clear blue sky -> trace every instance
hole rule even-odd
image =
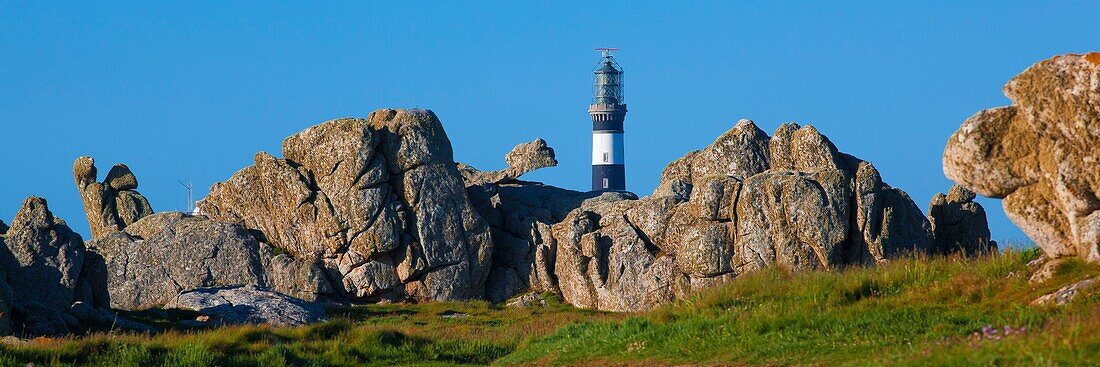
[[[0,216],[9,223],[26,195],[45,196],[56,214],[87,236],[87,225],[71,174],[71,162],[80,155],[95,156],[102,176],[116,161],[128,164],[138,176],[141,190],[158,212],[184,208],[186,199],[177,179],[193,179],[200,198],[210,186],[249,164],[257,150],[279,154],[281,139],[307,127],[336,117],[361,116],[383,107],[429,107],[440,116],[454,145],[456,159],[488,170],[503,167],[502,156],[515,144],[542,136],[557,150],[560,166],[535,173],[529,178],[583,190],[589,183],[590,125],[587,115],[592,70],[599,58],[592,48],[613,45],[626,72],[628,188],[642,194],[652,191],[666,162],[709,143],[741,118],[750,118],[770,134],[780,122],[814,124],[844,151],[875,163],[888,183],[908,191],[923,209],[934,193],[951,187],[940,166],[945,140],[966,118],[980,109],[1007,104],[1001,85],[1032,63],[1062,53],[1097,49],[1097,2],[807,2],[660,2],[549,2],[520,6],[520,2],[356,3],[180,2],[0,2]],[[1026,237],[1005,218],[998,201],[985,200],[995,240],[1022,240]]]

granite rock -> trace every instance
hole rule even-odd
[[[446,135],[434,112],[423,110],[377,110],[364,119],[338,119],[314,126],[283,140],[283,160],[264,153],[257,154],[254,165],[237,172],[226,182],[215,184],[208,196],[198,204],[202,212],[215,220],[239,224],[256,231],[263,240],[300,261],[320,263],[339,292],[354,300],[402,299],[437,300],[475,299],[484,297],[493,245],[488,226],[471,206]]]
[[[309,302],[276,292],[254,286],[242,286],[238,287],[202,288],[181,293],[165,306],[169,308],[194,311],[209,318],[205,323],[213,325],[250,324],[265,324],[281,326],[296,326],[319,322],[325,319],[324,309],[320,304]]]
[[[936,244],[936,251],[943,254],[958,253],[971,256],[996,252],[997,246],[991,238],[984,209],[980,204],[974,201],[975,193],[956,185],[946,194],[939,193],[934,196],[929,206],[928,217],[932,227]]]
[[[126,165],[118,164],[111,168],[103,182],[96,182],[97,172],[94,161],[91,157],[80,157],[74,162],[73,171],[77,187],[80,194],[92,234],[93,239],[120,230],[144,217],[154,213],[147,199],[136,191],[138,184],[136,177]]]
[[[967,119],[948,141],[943,158],[944,174],[958,184],[984,196],[1001,199],[1007,216],[1052,258],[1076,256],[1092,261],[1100,261],[1100,166],[1100,99],[1100,53],[1062,55],[1034,64],[1008,82],[1003,90],[1014,104],[981,111]]]

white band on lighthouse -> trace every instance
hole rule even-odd
[[[623,134],[620,132],[611,133],[607,132],[593,132],[592,165],[605,165],[624,164],[624,151]]]

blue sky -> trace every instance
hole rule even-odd
[[[967,117],[981,109],[1008,104],[1000,89],[1005,82],[1034,62],[1062,53],[1088,51],[1096,46],[1100,3],[1082,2],[701,2],[403,2],[291,3],[247,2],[0,2],[0,218],[9,223],[25,196],[46,196],[53,211],[85,236],[88,228],[71,175],[71,162],[81,154],[95,157],[102,176],[115,162],[127,163],[138,176],[141,190],[157,211],[184,209],[187,196],[176,180],[193,180],[200,198],[210,185],[249,165],[257,150],[279,154],[282,138],[334,117],[363,116],[380,107],[420,107],[435,110],[447,128],[457,159],[487,170],[503,167],[503,155],[515,144],[543,136],[557,151],[561,166],[536,172],[528,178],[574,189],[587,188],[590,172],[590,124],[586,113],[597,46],[621,47],[618,59],[626,71],[628,188],[645,195],[653,189],[665,164],[689,151],[704,147],[741,118],[750,118],[770,134],[782,121],[816,125],[842,150],[875,163],[888,183],[906,190],[923,209],[933,194],[951,187],[940,166],[945,140]],[[997,200],[984,200],[995,239],[1021,241],[1027,238],[1006,219]]]

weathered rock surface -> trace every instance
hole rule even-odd
[[[112,233],[88,243],[91,251],[100,260],[89,265],[104,275],[103,285],[94,287],[105,290],[96,293],[95,299],[105,299],[114,309],[139,310],[162,306],[182,292],[198,288],[249,285],[270,286],[275,289],[311,300],[333,291],[318,265],[295,260],[284,254],[276,255],[242,226],[176,212],[166,212],[145,217],[122,231]]]
[[[329,280],[324,274],[324,270],[320,263],[301,261],[286,253],[275,254],[273,247],[265,243],[261,243],[259,255],[264,272],[264,277],[266,286],[276,291],[309,301],[314,301],[320,298],[335,295],[335,290]]]
[[[505,157],[507,168],[496,171],[480,171],[470,166],[459,163],[458,168],[466,185],[499,183],[505,181],[514,181],[524,174],[541,168],[552,167],[558,164],[554,150],[548,146],[542,138],[529,142],[520,144],[514,147]]]
[[[956,184],[946,195],[941,193],[934,196],[930,204],[928,212],[936,243],[936,251],[940,253],[984,254],[996,251],[997,245],[991,239],[984,208],[978,203],[974,201],[975,193]]]
[[[105,309],[106,304],[96,299],[95,285],[106,278],[88,265],[95,254],[87,252],[81,236],[72,231],[61,219],[54,216],[43,198],[31,197],[24,201],[10,228],[0,235],[0,264],[4,271],[0,273],[0,333],[7,334],[13,332],[25,337],[40,336],[56,336],[79,332],[107,323],[130,330],[144,330],[145,326],[119,318]]]
[[[136,177],[125,164],[114,165],[103,182],[96,182],[97,172],[94,161],[91,157],[80,157],[74,163],[73,169],[75,181],[82,200],[89,223],[93,239],[120,230],[146,216],[154,213],[147,199],[136,191],[138,184]]]
[[[242,286],[238,287],[212,288],[196,289],[179,294],[165,308],[171,308],[195,311],[210,319],[206,323],[216,325],[241,324],[267,324],[285,326],[302,325],[322,321],[325,317],[324,309],[320,304],[309,302],[276,292],[254,286]]]
[[[258,254],[260,245],[243,227],[211,221],[171,212],[148,217],[138,222],[134,232],[115,232],[90,242],[89,247],[103,258],[107,275],[107,289],[111,307],[126,310],[140,310],[164,305],[181,292],[201,287],[249,284],[263,284],[263,268]]]
[[[1031,302],[1032,305],[1051,306],[1062,306],[1074,300],[1079,294],[1093,290],[1100,281],[1100,278],[1090,278],[1067,285],[1049,294],[1039,297]]]
[[[64,222],[53,216],[44,199],[33,197],[26,199],[12,223],[12,227],[5,236],[6,251],[3,263],[7,278],[19,302],[35,302],[56,309],[67,309],[74,301],[79,278],[84,261],[85,248],[81,236],[72,231]]]
[[[1100,100],[1100,52],[1083,55],[1073,54],[1057,56],[1033,65],[1007,83],[1003,90],[1014,105],[984,110],[970,117],[948,141],[943,157],[945,174],[955,182],[984,196],[1004,199],[1002,203],[1009,218],[1051,257],[1077,256],[1093,261],[1100,261],[1100,167]]]
[[[880,263],[910,253],[930,253],[935,247],[931,226],[913,200],[903,191],[892,187],[882,182],[879,172],[868,162],[861,161],[857,164],[854,186],[854,212],[855,222],[848,255],[850,261],[854,263]]]
[[[748,120],[742,120],[704,150],[692,152],[668,165],[654,194],[642,199],[619,193],[582,193],[526,182],[488,181],[474,175],[465,176],[472,202],[491,227],[496,246],[488,296],[490,301],[499,302],[529,290],[560,293],[565,301],[577,306],[617,311],[644,310],[710,286],[727,282],[744,273],[775,265],[795,269],[836,269],[855,264],[872,264],[909,253],[925,253],[935,248],[931,227],[924,214],[903,191],[887,186],[871,164],[839,152],[831,142],[813,127],[790,123],[781,125],[773,137],[769,137]]]
[[[719,174],[745,178],[769,169],[769,137],[750,120],[742,119],[730,130],[722,135],[712,144],[705,149],[693,151],[669,164],[662,173],[661,183],[655,191],[653,195],[664,196],[671,194],[675,185],[681,182],[691,183],[696,178]]]
[[[16,330],[29,335],[63,335],[78,327],[77,321],[64,312],[76,301],[85,250],[82,238],[74,232],[61,220],[53,216],[45,200],[37,197],[31,197],[25,200],[2,241],[5,246],[1,253],[6,282],[0,289],[0,294],[4,294],[3,307],[10,307],[11,322]]]
[[[1071,258],[1066,258],[1050,259],[1044,254],[1035,259],[1030,261],[1027,265],[1030,270],[1029,283],[1033,284],[1037,284],[1045,282],[1053,278],[1056,274],[1059,267],[1064,263]]]
[[[338,296],[351,301],[485,299],[499,303],[527,291],[553,292],[575,306],[618,311],[644,310],[764,267],[780,266],[792,269],[836,269],[855,264],[874,264],[905,254],[935,251],[931,223],[905,193],[884,183],[872,164],[842,153],[814,127],[784,123],[771,138],[749,120],[743,120],[705,149],[694,151],[668,165],[654,194],[641,200],[631,193],[585,193],[517,180],[523,173],[557,164],[552,150],[541,139],[519,145],[504,158],[509,167],[499,171],[481,171],[454,162],[449,141],[433,112],[416,110],[378,110],[365,119],[339,119],[320,124],[285,139],[282,159],[260,152],[253,164],[213,187],[199,207],[206,216],[241,228],[230,242],[248,248],[239,253],[257,255],[235,261],[250,271],[245,277],[216,273],[230,282],[213,284],[189,280],[186,286],[156,291],[157,299],[142,306],[164,303],[163,295],[200,286],[258,285],[295,295],[319,295],[331,289]],[[151,226],[139,221],[111,239],[132,246],[149,240]],[[197,253],[177,255],[205,259],[200,248]],[[155,263],[159,260],[143,259],[137,263]]]
[[[340,119],[313,126],[283,141],[283,160],[263,153],[256,155],[255,164],[240,171],[224,183],[217,183],[199,206],[201,211],[215,220],[241,224],[258,232],[264,241],[305,262],[320,261],[340,292],[354,299],[367,300],[416,298],[422,301],[483,298],[493,244],[486,224],[470,205],[445,132],[433,112],[422,110],[377,110],[364,119]]]
[[[849,180],[841,170],[821,170],[809,175],[795,171],[771,171],[753,176],[747,179],[737,205],[737,238],[735,247],[739,249],[740,258],[735,265],[739,273],[763,268],[775,264],[794,269],[830,269],[843,264],[843,243],[848,235],[850,201]]]
[[[492,269],[487,284],[487,298],[493,302],[500,302],[530,288],[541,289],[555,289],[556,280],[553,265],[555,255],[549,243],[549,226],[562,220],[585,200],[599,195],[599,193],[585,193],[529,182],[510,182],[495,184],[486,183],[475,178],[467,189],[471,201],[480,215],[489,224],[494,243]]]

